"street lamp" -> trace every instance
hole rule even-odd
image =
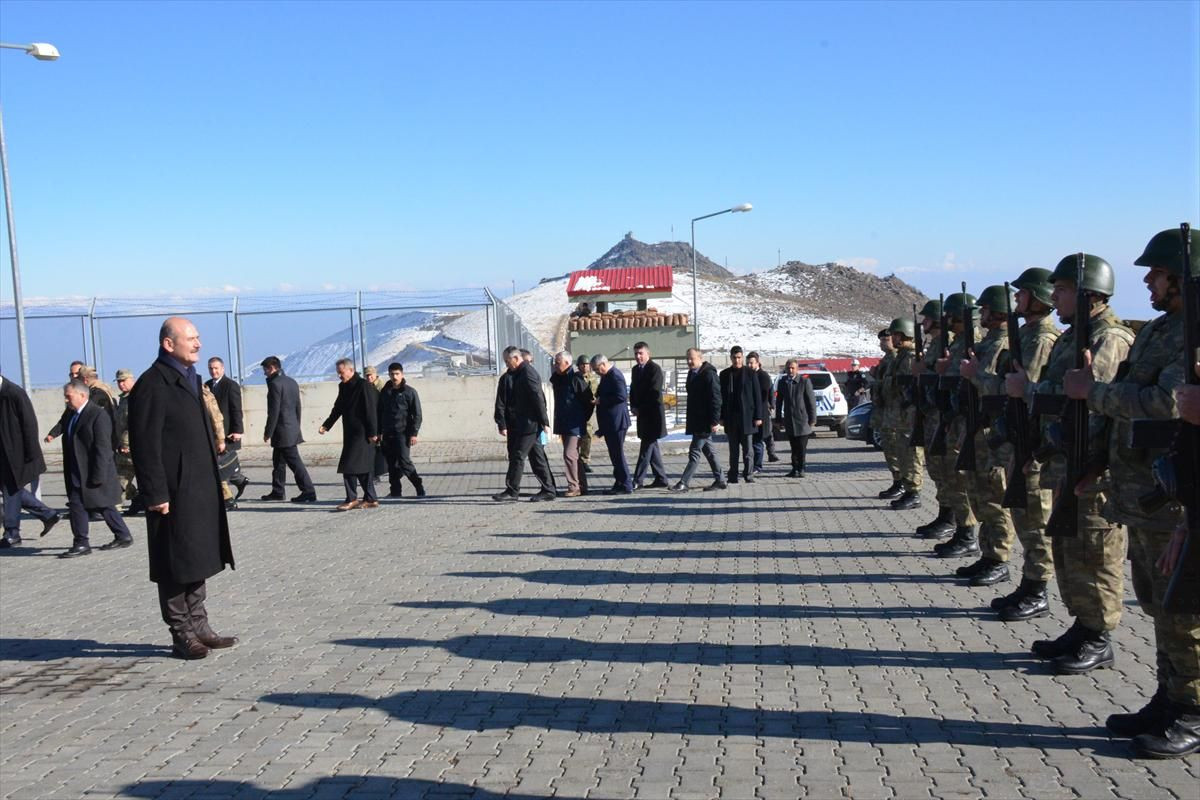
[[[21,291],[18,260],[5,139],[3,130],[2,111],[0,109],[0,174],[3,184],[13,288],[19,357],[22,379],[22,384],[26,391],[32,391],[25,332],[23,303]],[[22,50],[40,61],[53,61],[59,59],[59,52],[55,46],[47,43],[35,43],[24,45],[0,43],[0,48]]]
[[[692,274],[693,282],[693,313],[692,320],[694,331],[695,348],[699,350],[700,344],[698,318],[698,293],[697,270],[697,261],[695,243],[695,222],[701,220],[732,212],[749,212],[754,207],[749,203],[744,203],[733,207],[694,218],[691,221]]]

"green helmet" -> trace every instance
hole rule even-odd
[[[878,334],[878,338],[882,339],[890,337],[890,329],[881,329]]]
[[[944,307],[945,313],[950,316],[960,316],[967,306],[974,308],[973,313],[977,313],[978,308],[975,297],[969,293],[957,292],[946,297]]]
[[[940,320],[941,312],[941,301],[937,299],[931,299],[925,303],[919,312],[921,316],[930,319]]]
[[[1005,314],[1007,309],[1006,302],[1006,294],[1010,302],[1012,299],[1011,293],[1007,291],[1004,285],[993,285],[987,287],[981,294],[978,299],[978,305],[988,307],[993,314]],[[1015,302],[1011,304],[1015,306]]]
[[[1084,265],[1083,290],[1111,297],[1115,290],[1115,277],[1113,269],[1109,263],[1096,255],[1084,254]],[[1075,284],[1077,279],[1077,255],[1073,254],[1062,258],[1047,280],[1049,284],[1061,280]]]
[[[899,333],[910,339],[915,338],[915,328],[914,321],[908,317],[901,317],[893,319],[889,327],[889,333]]]
[[[1052,304],[1051,297],[1051,271],[1038,267],[1032,267],[1023,271],[1017,279],[1011,282],[1011,286],[1017,289],[1027,289],[1035,299],[1048,306]]]
[[[1147,244],[1142,255],[1133,263],[1145,267],[1160,267],[1175,275],[1182,275],[1182,238],[1180,229],[1176,228],[1163,231],[1155,235]],[[1190,230],[1191,259],[1190,267],[1192,274],[1200,273],[1200,234],[1194,229]]]

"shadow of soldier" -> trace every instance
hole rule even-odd
[[[352,798],[358,796],[385,797],[397,800],[415,800],[428,797],[467,797],[478,800],[549,800],[546,795],[536,795],[519,792],[495,792],[466,784],[411,778],[393,778],[375,775],[363,776],[340,776],[319,778],[303,784],[280,789],[261,788],[249,781],[184,779],[180,780],[147,780],[127,785],[121,789],[120,796],[138,798],[181,797],[235,797],[239,800],[308,800],[312,798]],[[554,800],[584,800],[556,794]]]
[[[977,620],[978,609],[922,606],[894,606],[868,607],[771,604],[739,604],[615,601],[589,598],[501,598],[494,600],[478,602],[450,600],[421,600],[393,603],[399,608],[458,610],[462,609],[487,611],[498,615],[573,618],[594,616],[637,617],[642,616],[727,619],[738,618],[802,619],[806,618],[895,619],[963,618]]]

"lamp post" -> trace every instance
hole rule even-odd
[[[28,391],[32,391],[25,332],[24,314],[19,272],[19,264],[15,234],[6,147],[3,129],[2,110],[0,110],[0,174],[2,178],[6,215],[11,269],[13,285],[18,347],[23,387]],[[26,45],[0,43],[0,48],[22,50],[40,61],[53,61],[59,59],[59,52],[55,46],[45,43],[34,43]]]
[[[693,310],[692,321],[694,329],[694,345],[697,350],[700,346],[700,338],[698,320],[698,292],[697,269],[697,260],[695,244],[695,222],[727,213],[736,212],[749,212],[754,207],[749,203],[744,203],[737,206],[691,219],[692,276],[693,282]]]

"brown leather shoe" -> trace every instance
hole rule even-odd
[[[368,501],[364,500],[360,507],[364,509],[374,509],[379,507],[380,503],[377,501]]]
[[[185,639],[175,641],[172,647],[172,653],[177,657],[186,660],[196,660],[205,658],[209,652],[209,648],[197,638],[190,637]]]
[[[577,489],[573,489],[567,491],[563,496],[570,498],[582,496],[582,491]]]
[[[232,647],[238,643],[239,639],[234,636],[221,636],[211,631],[207,634],[196,638],[205,646],[211,649],[223,649]]]
[[[363,501],[356,499],[351,500],[337,506],[335,510],[341,512],[357,509],[363,505]]]

